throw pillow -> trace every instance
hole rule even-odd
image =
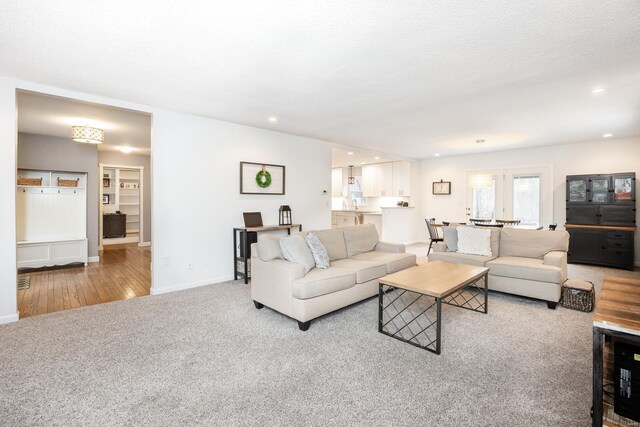
[[[306,242],[310,249],[315,262],[315,266],[320,269],[324,269],[329,268],[330,264],[329,256],[326,249],[322,243],[317,235],[313,232],[309,232],[306,238]]]
[[[298,263],[303,265],[305,274],[315,267],[315,262],[310,249],[305,240],[299,235],[291,235],[280,239],[280,247],[284,258],[288,261]]]
[[[492,256],[490,242],[491,234],[491,230],[478,227],[470,227],[460,226],[456,228],[458,235],[458,252],[462,253],[485,256]]]
[[[272,235],[264,234],[258,234],[258,252],[259,256],[262,260],[266,262],[275,259],[284,259],[280,247],[280,241],[281,237]]]
[[[458,236],[456,227],[450,226],[446,226],[442,228],[443,232],[443,238],[449,252],[458,252]]]

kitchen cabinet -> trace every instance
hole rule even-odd
[[[393,167],[392,163],[382,163],[378,164],[375,164],[375,191],[376,197],[384,197],[393,195]]]
[[[344,168],[332,168],[332,197],[344,197],[344,187],[343,183],[344,179]]]
[[[364,197],[377,197],[375,191],[375,182],[376,168],[374,164],[369,165],[362,165],[362,189]]]
[[[402,161],[392,162],[392,196],[398,196],[405,197],[411,195],[411,166],[410,162]]]

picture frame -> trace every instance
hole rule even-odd
[[[240,161],[240,194],[247,194],[256,195],[260,194],[267,195],[285,195],[285,165],[280,165],[263,163],[259,163]]]
[[[433,182],[432,185],[432,194],[435,195],[450,195],[451,193],[451,182],[449,181],[445,181],[441,180],[438,182]]]
[[[105,189],[106,188],[110,187],[110,178],[103,178],[103,182],[102,185]]]
[[[102,198],[102,204],[109,204],[110,202],[110,197],[107,193],[107,195],[103,195]]]

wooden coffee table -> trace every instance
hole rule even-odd
[[[384,334],[437,354],[441,353],[441,321],[442,303],[480,312],[488,313],[488,268],[457,264],[440,261],[434,261],[426,264],[406,269],[379,279],[379,308],[378,331]]]

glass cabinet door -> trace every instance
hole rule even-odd
[[[609,195],[610,177],[594,177],[591,182],[591,201],[595,203],[609,203]]]
[[[567,181],[567,202],[574,202],[583,203],[588,201],[587,196],[587,191],[588,181],[586,177],[574,178],[569,178]]]
[[[635,203],[635,178],[634,174],[620,174],[613,176],[613,202],[616,203]]]

